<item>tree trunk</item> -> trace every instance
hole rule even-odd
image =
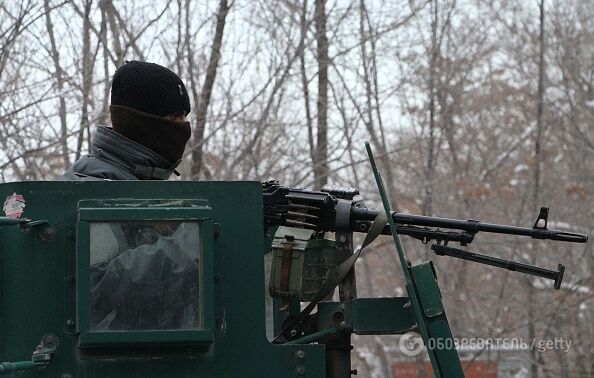
[[[310,98],[306,68],[305,63],[305,48],[303,48],[299,51],[300,69],[303,95],[304,99],[304,106],[306,118],[306,123],[308,134],[308,140],[310,152],[310,157],[314,166],[316,159],[316,143],[314,140],[313,122],[311,114],[310,102]],[[308,26],[306,18],[308,1],[304,0],[300,17],[300,45],[304,47],[307,32],[308,30]]]
[[[70,165],[70,160],[68,154],[68,130],[66,116],[66,104],[64,90],[64,84],[65,82],[61,65],[59,51],[56,44],[51,16],[51,12],[49,0],[44,0],[44,7],[46,22],[46,26],[51,47],[51,57],[53,61],[57,86],[57,90],[59,98],[60,139],[60,144],[62,157],[65,169]]]
[[[437,33],[438,13],[438,9],[437,0],[432,1],[433,9],[433,18],[431,26],[432,31],[431,48],[431,56],[429,78],[429,127],[428,150],[428,154],[425,171],[424,200],[422,210],[423,215],[431,216],[433,212],[433,181],[435,169],[435,150],[436,146],[435,125],[435,97],[436,77],[438,53]]]
[[[89,97],[91,89],[93,69],[94,61],[91,60],[90,33],[90,15],[92,0],[86,0],[84,8],[83,25],[82,78],[82,106],[80,128],[78,134],[77,146],[75,160],[80,159],[84,136],[84,131],[89,129],[89,120],[88,111]]]
[[[120,38],[120,33],[119,26],[117,22],[115,14],[115,9],[112,0],[104,0],[104,9],[113,37],[113,50],[116,56],[116,66],[118,67],[122,64],[124,56],[124,52],[121,45]]]
[[[203,144],[206,122],[206,118],[216,77],[218,65],[221,55],[222,43],[226,19],[230,6],[227,0],[220,0],[217,18],[215,33],[205,79],[200,96],[198,104],[195,104],[196,110],[196,124],[194,132],[194,139],[192,155],[192,160],[191,179],[198,179],[203,167]]]
[[[101,16],[101,25],[99,34],[103,48],[103,71],[104,76],[103,81],[103,94],[101,106],[101,111],[98,120],[98,124],[107,124],[109,111],[108,110],[110,95],[110,90],[111,84],[109,68],[109,50],[107,38],[107,16],[105,6],[103,2],[100,2]]]
[[[361,60],[363,67],[363,78],[365,85],[366,107],[367,121],[364,122],[371,139],[373,147],[378,153],[379,159],[381,163],[383,173],[386,179],[386,184],[390,197],[393,208],[397,208],[396,190],[394,186],[394,177],[388,154],[388,149],[386,143],[381,115],[379,98],[378,93],[379,89],[378,85],[376,59],[375,38],[373,34],[373,29],[368,14],[365,0],[360,0],[359,4],[360,20],[360,34]],[[374,117],[374,107],[377,120],[377,127],[379,131],[379,137],[376,131]],[[370,41],[371,53],[368,57],[367,46],[367,41]],[[365,22],[369,29],[369,35],[367,35],[365,28]]]
[[[318,188],[326,184],[328,179],[329,169],[328,163],[327,128],[328,98],[328,67],[329,63],[328,48],[328,42],[326,34],[326,25],[325,0],[315,0],[315,13],[314,20],[316,31],[315,35],[316,37],[318,60],[318,91],[317,108],[318,112],[317,117],[317,140],[315,152],[315,159],[313,162],[315,184]]]

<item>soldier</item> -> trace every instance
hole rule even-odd
[[[113,129],[105,126],[98,127],[90,148],[90,153],[74,163],[65,174],[64,178],[70,180],[86,180],[99,179],[126,180],[167,179],[173,173],[179,174],[174,170],[180,162],[187,142],[191,134],[190,124],[185,120],[190,110],[189,96],[180,77],[170,70],[157,64],[137,61],[130,61],[119,68],[113,78],[111,94],[110,116]]]
[[[144,222],[122,222],[96,223],[91,226],[90,254],[91,276],[91,330],[104,330],[192,329],[198,326],[198,226],[194,223],[148,221]],[[111,96],[110,115],[113,128],[99,126],[91,144],[90,153],[73,164],[63,176],[68,180],[167,180],[181,160],[191,133],[190,124],[185,119],[190,110],[189,98],[183,82],[173,71],[156,64],[137,61],[131,61],[118,68],[113,78]]]

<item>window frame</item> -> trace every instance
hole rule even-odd
[[[212,344],[214,337],[214,224],[212,220],[212,211],[203,200],[163,201],[162,205],[155,201],[129,200],[124,204],[117,205],[119,201],[104,202],[82,201],[78,207],[76,269],[76,305],[77,329],[80,347],[105,346],[124,346],[157,345],[161,346],[198,345]],[[90,329],[91,309],[90,270],[90,223],[123,222],[127,221],[176,221],[198,223],[199,241],[198,313],[199,324],[197,329],[169,330],[95,331]],[[174,203],[182,206],[170,206]]]

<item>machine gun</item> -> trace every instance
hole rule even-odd
[[[325,185],[319,192],[282,186],[275,180],[263,183],[263,210],[265,227],[285,225],[285,226],[332,232],[337,231],[339,222],[338,216],[348,216],[350,231],[363,233],[368,232],[372,222],[378,215],[379,211],[367,208],[362,200],[353,200],[359,193],[358,189],[331,185]],[[475,220],[461,220],[395,212],[391,214],[398,234],[412,237],[426,243],[433,241],[446,245],[450,242],[457,242],[464,246],[471,243],[478,232],[482,232],[526,236],[536,239],[553,240],[567,242],[586,243],[588,239],[587,235],[578,233],[547,229],[549,208],[541,207],[540,212],[532,228],[486,223]],[[338,214],[337,208],[340,200],[351,201],[349,214]],[[387,224],[381,234],[388,235],[392,234]],[[443,231],[442,228],[461,231]]]
[[[390,213],[398,234],[412,237],[426,243],[435,242],[431,249],[438,255],[454,257],[554,280],[554,287],[559,290],[565,267],[560,263],[556,272],[512,261],[503,260],[446,246],[451,242],[456,242],[463,246],[472,243],[477,233],[481,232],[525,236],[538,239],[578,243],[587,243],[588,235],[557,230],[548,229],[549,207],[542,207],[534,224],[531,228],[481,222],[473,219],[463,220],[435,217],[395,212]],[[331,185],[326,185],[319,191],[285,187],[275,180],[263,183],[263,210],[265,227],[284,226],[309,229],[319,232],[335,232],[347,225],[350,232],[368,232],[374,219],[378,216],[379,211],[367,208],[360,196],[358,189]],[[391,235],[390,226],[386,224],[381,233],[385,235]]]

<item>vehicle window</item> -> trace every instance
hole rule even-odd
[[[168,330],[197,329],[199,324],[199,224],[195,222],[163,221],[139,221],[135,222],[96,222],[90,224],[91,312],[90,331]]]

